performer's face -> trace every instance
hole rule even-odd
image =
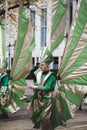
[[[5,71],[4,68],[0,68],[0,73],[3,73]]]
[[[43,72],[47,71],[48,69],[49,71],[49,67],[44,63],[40,63],[40,70]]]

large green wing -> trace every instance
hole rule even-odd
[[[86,12],[87,10],[87,1],[85,0],[83,0],[79,2],[77,10],[74,17],[70,32],[68,39],[68,42],[64,52],[64,56],[62,62],[59,72],[59,73],[61,77],[61,82],[67,84],[74,84],[87,85],[87,35],[86,37],[87,31],[87,16]]]
[[[25,77],[29,72],[29,71],[31,68],[31,59],[32,51],[35,45],[33,36],[32,27],[30,22],[28,18],[26,18],[25,9],[23,6],[21,9],[20,19],[19,21],[18,32],[18,36],[15,50],[14,54],[14,58],[12,68],[11,73],[10,75],[14,82],[17,83],[19,83],[17,82],[21,79],[22,81],[22,78],[26,78]],[[23,81],[22,84],[23,86]]]
[[[6,110],[7,108],[9,112],[14,112],[20,109],[26,102],[27,97],[24,96],[25,87],[27,86],[26,83],[26,78],[25,78],[31,68],[31,61],[32,51],[34,47],[35,44],[34,43],[33,32],[31,24],[29,20],[26,16],[25,9],[24,7],[21,7],[20,14],[19,22],[18,27],[18,35],[15,49],[14,54],[12,67],[10,75],[10,80],[9,85],[11,96],[11,101],[7,107]]]
[[[61,64],[61,65],[58,72],[58,77],[61,79],[58,81],[59,85],[59,89],[58,87],[59,92],[57,95],[57,97],[60,101],[61,106],[63,115],[64,115],[65,120],[70,119],[68,118],[73,118],[76,112],[81,104],[82,99],[83,95],[87,92],[87,36],[86,38],[87,30],[87,13],[86,15],[87,7],[87,1],[85,0],[79,0],[78,3],[78,4],[73,20],[70,31],[69,36],[67,40],[67,43],[64,51],[63,58]],[[71,117],[67,115],[70,113]],[[68,114],[65,113],[69,112],[68,113]]]

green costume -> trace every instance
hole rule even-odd
[[[0,116],[4,116],[5,117],[7,112],[4,106],[6,105],[9,99],[8,91],[8,87],[9,79],[8,75],[5,71],[4,73],[0,74]]]
[[[56,86],[56,75],[48,70],[48,71],[43,72],[39,70],[37,70],[35,74],[36,74],[36,79],[35,86],[37,86],[37,88],[34,93],[30,100],[29,115],[30,119],[33,121],[35,129],[36,128],[41,128],[41,130],[53,130],[51,129],[57,126],[52,126],[55,124],[52,124],[52,118],[54,117],[54,113],[55,101],[54,94],[53,94],[55,86]],[[46,47],[43,51],[41,59],[41,63],[45,63],[47,67],[51,62],[52,62],[53,58],[52,54],[50,52]]]
[[[50,125],[50,122],[53,123],[51,122],[54,114],[53,109],[54,111],[55,102],[53,97],[53,93],[56,83],[56,78],[55,74],[51,73],[53,72],[48,71],[44,73],[40,72],[38,72],[37,77],[37,82],[34,84],[38,86],[38,87],[34,94],[31,98],[30,101],[29,116],[33,122],[34,123],[34,127],[37,128],[41,127],[40,126],[40,123],[44,121],[46,121],[46,125],[48,121],[48,125]],[[55,127],[53,126],[52,126],[53,128]]]
[[[69,113],[69,109],[66,103],[61,100],[61,97],[59,93],[58,95],[58,91],[56,95],[55,96],[54,89],[56,85],[56,77],[52,72],[48,71],[49,72],[41,73],[43,72],[38,72],[37,75],[37,83],[36,81],[35,85],[38,86],[37,91],[36,89],[33,95],[30,100],[29,115],[30,118],[34,124],[34,128],[39,128],[40,126],[41,130],[52,130],[56,128],[57,126],[62,125],[66,125],[65,122],[69,119],[71,119],[71,115]],[[41,125],[41,124],[45,124],[44,127],[42,126]],[[42,127],[44,128],[41,128]]]
[[[0,118],[5,118],[8,112],[9,113],[13,113],[20,109],[25,103],[27,98],[24,96],[24,91],[19,88],[17,88],[21,86],[16,87],[18,86],[15,86],[13,82],[11,81],[14,79],[9,78],[8,74],[6,72],[7,62],[4,58],[3,60],[0,60],[0,70],[1,68],[0,73],[1,71],[0,80],[0,116],[1,114]]]
[[[29,116],[32,121],[34,124],[34,128],[40,128],[42,130],[52,130],[56,128],[57,126],[61,125],[65,125],[65,122],[69,119],[71,119],[71,114],[69,113],[69,109],[66,103],[63,99],[61,101],[61,94],[59,94],[58,90],[56,94],[54,90],[57,84],[57,79],[53,72],[47,71],[44,72],[44,73],[39,70],[35,73],[36,75],[36,80],[37,78],[35,85],[37,87],[33,95],[30,100],[29,112]],[[48,66],[51,63],[53,59],[52,54],[48,51],[50,50],[46,50],[45,54],[41,56],[43,57],[41,61],[41,63],[46,63],[44,64]]]

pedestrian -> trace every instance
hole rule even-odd
[[[6,71],[7,63],[7,61],[5,60],[2,61],[1,59],[0,68],[0,119],[4,118],[8,118],[8,115],[6,110],[4,106],[8,103],[9,98],[9,94],[7,93],[9,81],[9,77]]]
[[[37,62],[36,65],[37,66],[34,66],[32,70],[31,70],[29,74],[26,78],[26,79],[30,79],[36,81],[36,77],[34,73],[39,67],[39,64],[41,63]]]
[[[40,130],[52,130],[59,124],[57,118],[58,120],[57,116],[58,114],[56,108],[57,110],[57,108],[54,95],[54,89],[56,85],[57,79],[56,75],[52,72],[51,72],[49,68],[49,64],[53,61],[53,57],[49,50],[46,49],[45,56],[43,56],[42,60],[41,58],[40,67],[40,71],[36,74],[36,78],[37,80],[34,85],[35,86],[28,86],[35,91],[34,92],[34,93],[30,100],[28,112],[29,112],[29,116],[33,123],[34,123],[34,127],[32,127],[37,129],[40,128]]]
[[[87,93],[85,93],[84,98],[83,104],[84,103],[86,106],[87,104]]]

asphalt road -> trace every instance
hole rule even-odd
[[[32,130],[33,125],[28,116],[27,109],[28,104],[26,102],[25,106],[24,106],[17,112],[13,114],[9,114],[9,118],[7,119],[0,119],[0,130]],[[87,130],[87,105],[82,104],[84,105],[82,105],[82,110],[79,110],[76,115],[75,119],[70,119],[72,120],[67,121],[67,123],[66,127],[59,126],[59,127],[54,130]]]

